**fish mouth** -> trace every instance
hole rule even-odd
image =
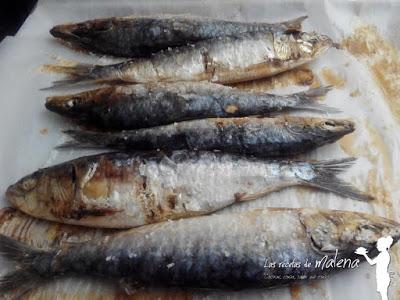
[[[322,132],[326,133],[321,135],[324,136],[325,142],[334,142],[338,140],[344,136],[351,133],[355,130],[355,126],[354,122],[347,120],[325,120],[322,124]]]
[[[67,24],[65,25],[57,25],[50,29],[50,34],[55,37],[58,38],[63,39],[67,41],[71,41],[78,42],[80,41],[80,37],[72,32],[78,27],[74,24]]]
[[[46,98],[46,102],[45,104],[46,108],[50,109],[54,107],[64,106],[67,101],[72,100],[77,97],[73,97],[72,95],[64,95],[60,96],[50,96]]]
[[[69,95],[64,95],[66,96],[55,96],[47,97],[46,100],[45,105],[46,109],[50,110],[50,111],[65,115],[66,114],[70,115],[72,109],[79,99],[75,99],[77,98]]]
[[[45,106],[48,110],[59,114],[63,116],[71,117],[75,118],[76,117],[85,117],[85,107],[90,106],[90,102],[85,100],[84,95],[77,94],[75,95],[51,96],[46,98]]]
[[[71,23],[67,24],[57,25],[50,29],[50,34],[55,37],[68,41],[77,43],[81,45],[86,45],[91,42],[91,36],[95,36],[100,33],[110,30],[113,26],[112,21],[100,19],[92,21],[77,23]]]
[[[70,42],[78,46],[84,47],[91,43],[91,39],[89,37],[89,30],[85,24],[76,23],[78,24],[69,24],[57,25],[50,29],[50,33],[53,37],[58,38],[67,42]]]
[[[45,107],[49,110],[62,115],[73,117],[86,117],[86,112],[90,111],[93,106],[96,106],[97,102],[102,102],[102,100],[106,100],[113,99],[112,94],[114,90],[114,87],[110,87],[108,88],[103,88],[82,92],[81,93],[57,96],[50,96],[46,98]]]
[[[317,56],[332,47],[337,48],[335,49],[340,49],[340,45],[332,40],[329,36],[324,35],[320,35],[322,36],[319,36],[318,40],[315,45],[314,51],[314,55]]]
[[[326,129],[332,132],[340,133],[344,135],[353,132],[355,129],[355,124],[353,121],[347,120],[341,120],[329,119],[324,121],[323,120],[322,126]]]

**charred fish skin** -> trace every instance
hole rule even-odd
[[[58,147],[65,148],[107,148],[127,150],[180,150],[184,149],[195,150],[218,150],[233,153],[239,153],[253,155],[261,157],[279,157],[294,156],[326,144],[335,142],[345,135],[354,131],[354,123],[348,120],[317,118],[286,117],[268,118],[247,117],[239,118],[213,118],[187,121],[149,128],[117,132],[103,132],[76,130],[64,131],[73,139]]]
[[[331,87],[321,87],[298,93],[282,96],[265,93],[242,91],[238,89],[206,82],[181,82],[167,84],[157,83],[144,85],[140,84],[127,86],[117,86],[98,89],[70,95],[48,97],[46,101],[46,108],[61,115],[72,118],[99,128],[114,129],[134,129],[158,126],[183,121],[215,117],[237,117],[253,115],[263,115],[274,112],[293,110],[333,111],[334,110],[319,103],[314,98],[325,95]]]
[[[256,32],[254,33],[246,33],[237,37],[228,36],[202,41],[190,46],[184,46],[157,53],[150,58],[133,59],[121,63],[110,65],[94,65],[80,64],[73,66],[47,65],[47,70],[68,75],[68,79],[54,82],[54,87],[71,84],[92,82],[107,83],[123,82],[134,83],[163,82],[192,81],[207,81],[225,84],[253,80],[274,75],[301,65],[313,60],[335,44],[329,37],[313,32],[308,33],[304,32]]]
[[[79,158],[59,165],[40,170],[23,178],[7,189],[6,197],[13,206],[34,217],[63,223],[104,228],[129,228],[163,221],[207,214],[241,201],[249,201],[290,186],[307,185],[319,189],[332,192],[342,196],[360,200],[370,200],[371,198],[338,178],[337,174],[351,166],[353,159],[311,162],[267,161],[260,159],[216,152],[202,152],[177,151],[169,153],[109,153]]]
[[[169,47],[181,46],[199,41],[222,36],[226,36],[242,34],[247,32],[281,30],[300,30],[302,21],[307,17],[303,16],[295,19],[280,23],[271,24],[267,23],[249,23],[229,21],[207,18],[184,16],[167,16],[143,17],[116,17],[100,19],[96,19],[78,23],[64,24],[55,26],[49,31],[53,36],[61,39],[79,47],[98,53],[124,57],[148,57],[153,53]]]
[[[304,268],[304,262],[315,262],[326,256],[330,258],[337,254],[336,259],[353,259],[358,258],[354,251],[360,246],[365,247],[372,254],[376,252],[375,243],[381,236],[390,235],[396,242],[400,236],[400,224],[377,216],[352,212],[321,210],[313,208],[295,209],[280,208],[259,210],[237,214],[214,215],[161,223],[127,231],[96,241],[63,247],[55,251],[46,252],[38,251],[4,236],[0,236],[0,252],[6,257],[20,263],[22,268],[0,280],[0,291],[4,292],[13,289],[17,280],[25,275],[28,284],[35,279],[32,274],[48,280],[60,274],[81,274],[111,278],[135,285],[231,289],[259,287],[273,287],[297,281],[300,277],[284,278],[287,274],[302,275],[306,278],[329,273],[334,271],[343,270],[343,266],[335,266],[326,271],[316,267]],[[290,262],[293,260],[303,262],[300,267],[274,268],[265,268],[265,261]],[[282,280],[272,279],[282,275]]]

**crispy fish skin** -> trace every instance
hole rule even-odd
[[[283,116],[274,118],[245,117],[241,118],[214,118],[186,121],[149,128],[117,132],[106,132],[75,130],[64,131],[73,139],[59,146],[61,148],[109,148],[127,150],[179,150],[183,149],[196,150],[218,150],[233,153],[249,154],[264,157],[280,157],[297,155],[326,144],[335,142],[343,136],[354,131],[354,123],[348,120],[317,118],[308,118]]]
[[[125,82],[132,83],[163,82],[192,81],[207,81],[225,84],[252,80],[274,75],[283,71],[294,68],[311,61],[331,47],[336,45],[329,37],[313,32],[294,32],[286,33],[279,32],[266,32],[246,33],[237,37],[227,36],[198,42],[190,46],[184,46],[159,52],[150,58],[134,59],[111,65],[101,65],[79,64],[74,66],[46,65],[46,69],[53,72],[67,74],[69,79],[54,82],[54,87],[78,83],[98,82],[105,83]]]
[[[279,208],[252,211],[238,214],[214,215],[180,220],[145,226],[116,234],[106,238],[60,248],[49,252],[36,250],[4,236],[0,236],[0,252],[7,258],[19,263],[20,267],[15,272],[5,276],[0,282],[0,292],[13,290],[18,284],[27,285],[36,280],[49,280],[61,274],[69,276],[76,274],[110,278],[120,282],[124,285],[167,286],[226,289],[236,289],[260,287],[274,287],[290,283],[300,279],[295,275],[302,275],[308,278],[315,275],[326,275],[346,268],[342,265],[336,265],[324,270],[318,267],[303,267],[306,261],[314,263],[324,257],[340,259],[354,260],[360,257],[353,252],[359,247],[364,247],[373,255],[377,253],[376,242],[381,236],[390,235],[396,242],[400,235],[399,223],[380,217],[360,213],[309,208],[297,209]],[[300,267],[290,266],[283,268],[264,268],[266,262],[292,262],[301,261]],[[289,274],[294,277],[285,278]]]
[[[165,84],[161,83],[147,84],[140,84],[125,86],[112,86],[70,95],[48,97],[46,101],[46,108],[63,116],[69,117],[99,128],[114,129],[134,129],[158,126],[182,121],[215,117],[231,117],[255,115],[260,115],[292,109],[297,110],[332,111],[334,110],[317,102],[314,98],[325,95],[331,87],[314,88],[304,92],[283,96],[276,95],[260,92],[249,92],[217,84],[205,82],[180,82]]]
[[[55,37],[61,39],[79,47],[93,52],[110,55],[126,57],[148,57],[153,53],[169,47],[181,46],[202,40],[224,36],[228,36],[241,34],[249,32],[280,30],[300,30],[302,21],[307,17],[303,16],[295,19],[280,23],[250,23],[220,20],[216,19],[198,17],[165,15],[166,16],[142,17],[117,17],[89,20],[84,22],[58,25],[52,28],[49,32]]]
[[[42,169],[25,177],[7,189],[6,197],[13,206],[34,217],[65,223],[85,226],[109,228],[127,228],[174,219],[204,215],[241,201],[249,201],[289,186],[304,185],[360,200],[370,200],[367,196],[335,176],[351,166],[353,159],[312,162],[269,161],[215,152],[202,152],[177,151],[170,153],[108,153],[80,158],[48,168]]]

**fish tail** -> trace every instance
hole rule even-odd
[[[333,86],[323,86],[316,88],[312,88],[307,90],[303,92],[296,93],[296,95],[297,95],[310,98],[315,98],[325,96],[328,92],[332,90]]]
[[[51,266],[55,253],[40,250],[36,250],[22,243],[0,234],[0,255],[9,260],[17,264],[16,270],[0,278],[0,295],[13,291],[18,291],[22,290],[26,291],[34,287],[47,277],[51,276]]]
[[[337,177],[337,175],[343,172],[353,165],[356,159],[354,158],[343,158],[345,159],[330,160],[320,161],[311,163],[311,166],[315,174],[310,180],[306,175],[302,180],[304,184],[324,190],[332,192],[341,196],[363,201],[373,200],[373,197],[367,194],[360,191],[356,188],[350,184]]]
[[[293,95],[299,100],[296,106],[296,108],[313,111],[328,113],[336,113],[340,112],[340,110],[328,106],[316,101],[316,98],[324,96],[332,89],[332,86],[323,86],[316,88],[312,88],[306,91],[297,93]]]
[[[59,149],[76,148],[81,148],[90,149],[103,148],[107,147],[107,143],[102,143],[102,141],[106,140],[106,133],[92,131],[78,130],[66,130],[62,132],[71,138],[71,139],[55,147]]]
[[[54,81],[52,86],[40,89],[42,90],[46,90],[54,88],[72,85],[80,83],[89,83],[97,80],[102,72],[99,71],[104,67],[100,65],[86,64],[79,63],[73,66],[53,65],[44,65],[43,68],[45,70],[52,73],[57,73],[64,74],[67,76],[65,79]]]
[[[302,22],[309,17],[305,15],[306,16],[303,16],[293,19],[283,22],[282,23],[285,27],[287,31],[300,31],[302,27]]]

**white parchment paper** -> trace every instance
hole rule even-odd
[[[64,139],[61,130],[73,126],[60,118],[44,109],[45,96],[66,91],[48,92],[38,90],[47,86],[56,77],[39,71],[41,64],[54,62],[55,57],[86,62],[109,63],[112,59],[74,52],[54,40],[47,31],[56,24],[100,17],[133,15],[172,14],[188,14],[243,21],[279,21],[303,15],[309,16],[304,25],[304,30],[315,30],[328,35],[339,42],[360,26],[373,25],[382,37],[396,48],[400,47],[399,19],[400,1],[272,1],[252,0],[248,1],[184,0],[167,1],[155,0],[139,1],[117,0],[112,1],[100,0],[41,0],[15,37],[8,37],[0,45],[0,83],[1,87],[0,106],[0,184],[1,206],[7,206],[4,193],[8,185],[25,175],[39,168],[81,156],[85,151],[55,151],[53,147]],[[354,155],[359,158],[356,165],[342,176],[361,189],[370,192],[379,199],[371,203],[363,203],[341,198],[336,195],[298,188],[290,188],[258,200],[234,206],[218,213],[274,206],[303,207],[308,206],[373,213],[400,221],[399,202],[400,191],[399,178],[400,119],[393,110],[393,104],[371,70],[368,59],[355,56],[344,50],[332,49],[309,66],[323,83],[327,83],[322,70],[328,70],[341,78],[343,82],[339,87],[330,92],[324,101],[329,105],[339,108],[344,112],[335,116],[353,118],[357,126],[356,132],[342,142],[322,147],[303,158],[326,159]],[[254,290],[235,292],[209,292],[194,296],[200,298],[219,299],[223,298],[248,299],[380,299],[376,291],[374,267],[365,264],[356,270],[342,272],[322,281],[293,288],[281,288],[273,290]],[[392,259],[390,267],[392,281],[389,291],[389,299],[400,299],[400,257],[399,246],[394,246],[391,251]],[[285,92],[298,91],[300,87],[285,88]],[[396,85],[399,78],[393,78]]]

